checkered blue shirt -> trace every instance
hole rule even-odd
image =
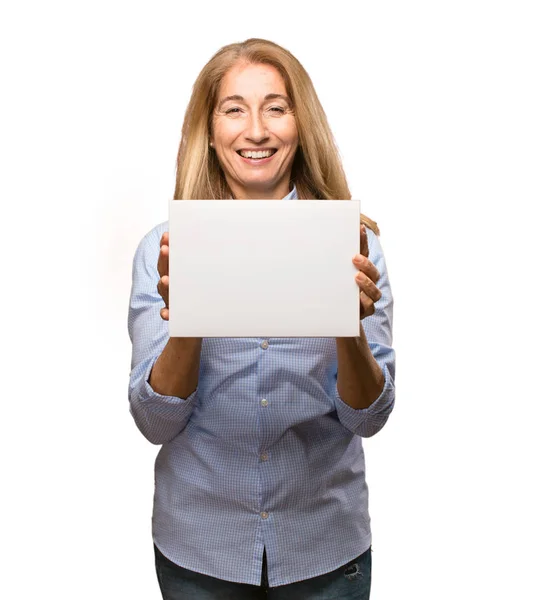
[[[158,395],[147,382],[153,366],[168,340],[168,324],[158,314],[164,303],[157,291],[159,276],[157,269],[160,238],[168,228],[167,221],[153,228],[141,241],[135,254],[128,323],[133,348],[129,389],[130,411],[139,429],[150,442],[161,445],[155,464],[155,487],[153,517],[153,540],[168,559],[190,570],[229,581],[260,585],[264,545],[267,553],[269,585],[275,587],[330,572],[364,552],[372,544],[362,438],[372,436],[383,427],[394,405],[395,354],[392,348],[392,296],[382,250],[377,236],[367,228],[370,258],[381,274],[378,285],[383,297],[375,304],[376,312],[362,321],[369,345],[385,376],[385,385],[378,399],[367,409],[353,409],[342,401],[336,388],[337,364],[336,341],[332,338],[204,338],[202,344],[198,387],[187,399]],[[285,200],[297,198],[295,187]]]

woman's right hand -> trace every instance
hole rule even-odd
[[[160,249],[157,267],[160,277],[157,287],[159,293],[165,302],[165,306],[160,311],[160,316],[165,320],[169,320],[169,310],[168,306],[169,290],[169,232],[164,232],[160,241]]]

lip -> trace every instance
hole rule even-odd
[[[241,148],[236,151],[238,152],[249,151],[254,152],[271,151],[275,151],[275,154],[278,149],[279,148],[269,147],[263,147],[261,148],[255,147],[251,148]]]

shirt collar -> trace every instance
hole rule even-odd
[[[297,190],[295,185],[293,185],[293,188],[289,194],[282,199],[285,200],[294,200],[298,198],[297,194]]]

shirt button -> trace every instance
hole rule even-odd
[[[261,401],[261,405],[264,406],[264,407],[268,405],[268,403],[267,399],[262,399]]]
[[[269,342],[266,340],[264,340],[261,344],[261,348],[263,349],[267,349],[269,345]]]
[[[267,519],[269,515],[268,512],[261,512],[261,518],[263,519]]]
[[[267,461],[268,459],[268,454],[266,453],[262,453],[260,456],[261,460],[263,461]]]

